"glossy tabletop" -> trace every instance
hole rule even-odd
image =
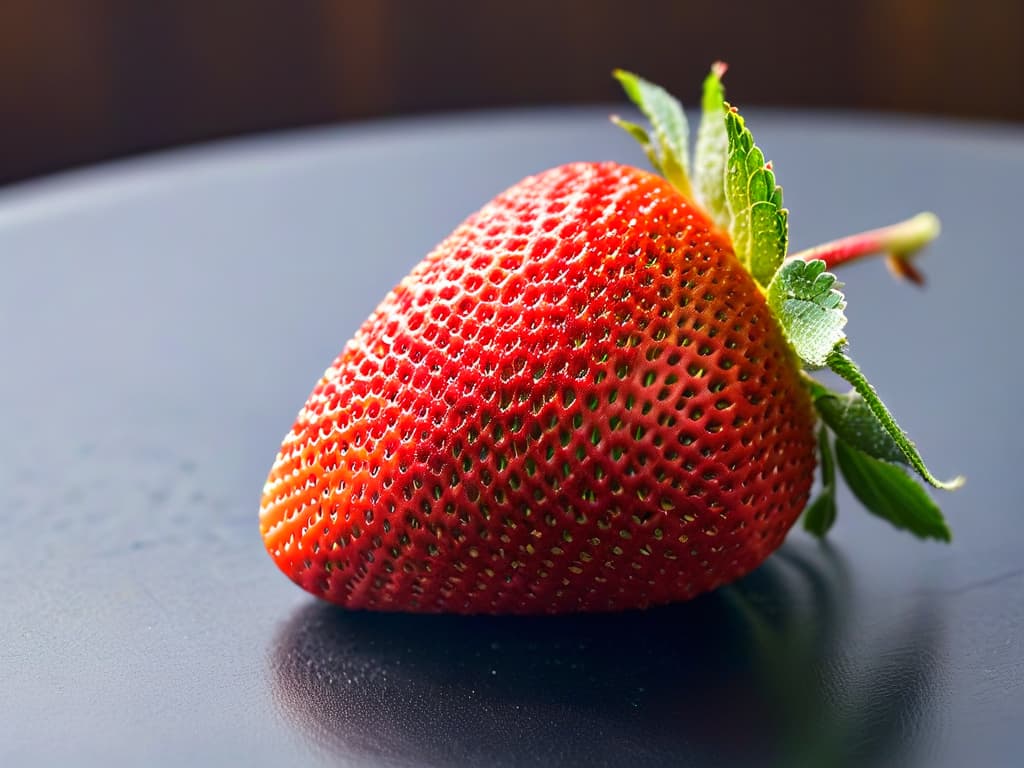
[[[753,112],[749,120],[785,188],[795,248],[931,209],[943,217],[944,233],[921,262],[930,280],[925,291],[892,281],[879,261],[844,269],[852,352],[940,475],[967,474],[967,487],[941,499],[955,533],[952,545],[922,543],[870,517],[843,490],[839,521],[826,546],[795,530],[782,550],[743,582],[686,604],[631,614],[540,619],[423,617],[346,613],[307,596],[276,571],[256,528],[260,490],[279,443],[314,382],[384,293],[465,215],[526,174],[570,160],[609,159],[641,163],[639,152],[596,109],[465,116],[286,134],[158,155],[0,190],[0,765],[131,765],[574,766],[1019,765],[1024,703],[1024,511],[1021,324],[1023,131],[938,122]]]

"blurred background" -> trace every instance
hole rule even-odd
[[[1004,121],[1024,121],[1024,2],[1020,0],[866,0],[831,3],[797,0],[749,3],[585,0],[491,2],[391,0],[256,0],[209,2],[202,0],[2,0],[0,12],[0,184],[138,152],[235,135],[307,125],[448,110],[615,101],[621,99],[608,73],[615,66],[630,68],[670,88],[692,106],[709,63],[719,57],[732,65],[726,84],[736,102],[745,105],[882,110]]]

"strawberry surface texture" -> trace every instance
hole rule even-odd
[[[707,78],[691,183],[686,120],[678,103],[660,88],[629,73],[615,73],[653,130],[616,119],[642,145],[657,174],[613,162],[575,162],[526,178],[475,212],[416,267],[377,307],[319,381],[284,440],[263,490],[259,527],[269,554],[287,576],[313,594],[348,608],[424,612],[535,614],[633,609],[692,598],[748,574],[777,549],[803,511],[805,528],[821,537],[833,525],[837,468],[867,510],[918,536],[949,540],[949,530],[937,507],[908,471],[941,489],[957,486],[936,480],[846,350],[844,299],[829,268],[874,252],[887,253],[896,274],[921,280],[909,257],[939,232],[932,214],[788,255],[788,216],[771,168],[721,87],[724,65],[716,64]],[[854,386],[848,394],[833,393],[807,374],[827,366]],[[819,456],[822,490],[808,506]]]
[[[544,612],[620,609],[688,598],[748,573],[778,546],[808,500],[815,460],[814,414],[781,331],[750,274],[737,261],[728,239],[663,179],[631,167],[604,163],[567,165],[524,180],[468,219],[386,298],[317,385],[285,442],[266,487],[261,521],[266,542],[281,568],[307,590],[347,606],[431,611]]]

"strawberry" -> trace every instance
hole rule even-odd
[[[614,119],[640,141],[659,175],[615,163],[573,163],[524,179],[468,218],[386,297],[318,382],[278,453],[264,490],[259,522],[268,552],[286,575],[315,595],[351,608],[464,613],[552,613],[636,608],[690,598],[748,574],[777,548],[806,507],[805,526],[822,536],[834,520],[836,464],[867,509],[918,535],[949,539],[948,528],[933,501],[902,467],[909,467],[938,488],[956,486],[936,480],[846,351],[844,299],[828,267],[880,249],[916,277],[908,256],[937,233],[930,214],[786,258],[788,220],[774,176],[739,114],[725,103],[718,64],[705,82],[704,107],[691,182],[685,119],[678,102],[656,86],[624,71],[616,74],[653,129]],[[849,394],[832,393],[804,371],[829,366],[854,386]],[[807,507],[819,453],[822,467],[822,493]]]

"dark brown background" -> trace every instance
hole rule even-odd
[[[1024,4],[1018,0],[869,0],[831,3],[800,0],[752,3],[584,0],[500,2],[301,1],[109,0],[8,0],[0,7],[0,183],[134,152],[242,133],[343,120],[440,110],[603,101],[620,98],[607,72],[616,65],[631,68],[670,87],[692,105],[709,62],[720,57],[731,63],[727,86],[737,103],[903,111],[1024,121]]]

